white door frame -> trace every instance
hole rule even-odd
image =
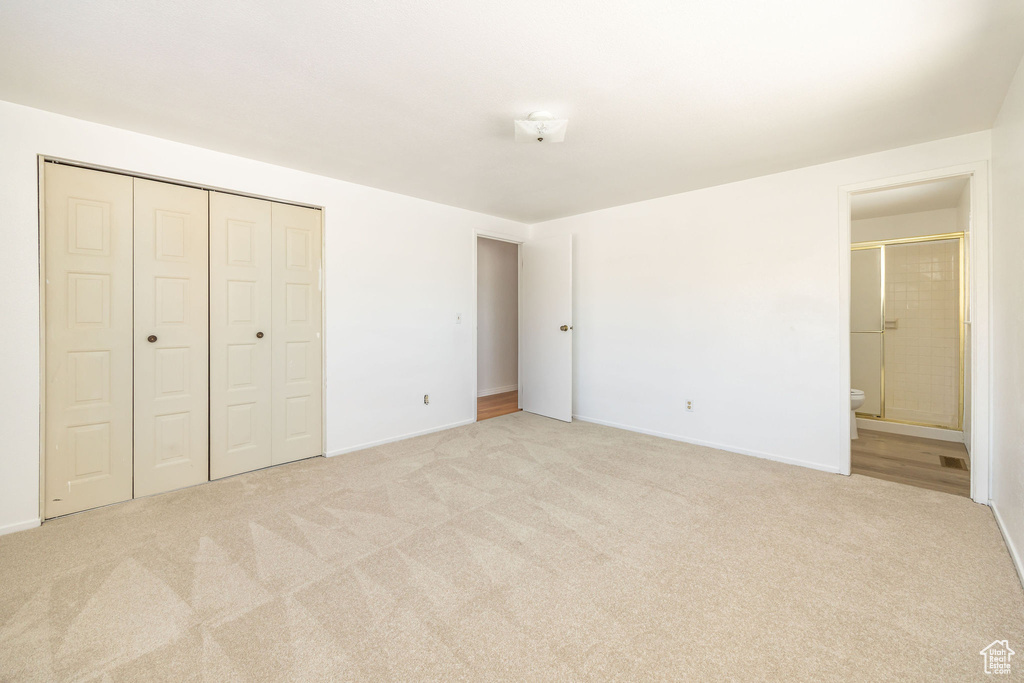
[[[43,523],[45,519],[45,434],[46,424],[45,401],[46,397],[45,294],[46,290],[45,249],[44,173],[47,163],[55,163],[200,189],[320,210],[321,258],[320,262],[321,332],[321,442],[322,458],[327,456],[326,386],[327,382],[326,309],[326,274],[324,266],[326,258],[326,207],[226,188],[84,162],[52,155],[37,154],[38,216],[37,232],[39,241],[39,335],[39,471],[38,504],[39,522]]]
[[[472,392],[473,422],[478,421],[477,414],[478,388],[478,318],[478,238],[484,238],[517,245],[517,307],[518,311],[517,330],[517,384],[518,388],[517,401],[517,407],[522,409],[522,367],[521,363],[522,295],[522,245],[524,240],[515,236],[500,232],[483,229],[475,229],[472,236],[472,268],[473,294],[471,319],[473,324],[472,341],[473,354],[472,367]]]
[[[990,356],[990,199],[989,166],[987,160],[842,186],[839,190],[839,223],[840,353],[841,385],[843,389],[838,411],[842,418],[839,435],[843,474],[850,475],[850,374],[851,220],[851,195],[863,191],[958,176],[970,176],[971,210],[969,232],[969,290],[971,317],[970,335],[971,343],[971,386],[964,388],[971,398],[970,440],[971,478],[971,499],[987,506],[990,502],[990,434],[990,393],[991,379]]]

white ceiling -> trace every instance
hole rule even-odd
[[[526,222],[535,222],[991,127],[1024,47],[1024,3],[1017,0],[584,0],[493,2],[474,0],[319,0],[89,0],[5,0],[0,3],[0,99],[6,100]],[[540,108],[570,120],[565,144],[514,144],[512,120]]]
[[[925,211],[954,208],[958,207],[963,192],[970,179],[970,176],[958,176],[939,180],[929,181],[855,194],[851,199],[851,218],[855,220],[873,218]]]

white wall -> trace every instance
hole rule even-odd
[[[1021,563],[1024,548],[1024,278],[1021,273],[1024,262],[1024,61],[1022,61],[992,132],[992,341],[993,386],[992,393],[992,504],[1020,573],[1024,570]]]
[[[851,221],[851,234],[852,242],[878,241],[949,233],[959,231],[957,224],[957,208],[951,208],[910,213]]]
[[[955,231],[959,231],[968,232],[970,228],[971,207],[970,194],[970,185],[968,182],[965,186],[961,194],[956,208],[954,209],[956,213],[955,224]]]
[[[482,396],[516,390],[518,385],[518,244],[478,237],[477,256],[477,382],[478,396]]]
[[[326,405],[327,451],[333,453],[475,419],[472,342],[475,230],[482,229],[523,240],[527,228],[518,223],[87,122],[0,101],[0,223],[5,241],[0,253],[0,298],[4,333],[0,338],[0,427],[4,443],[0,458],[0,533],[32,525],[38,521],[39,441],[39,333],[37,153],[325,207],[325,301],[327,398]],[[455,325],[455,313],[464,314],[464,325]],[[422,403],[425,392],[432,396],[429,407]]]
[[[582,418],[838,472],[847,467],[849,452],[848,348],[844,337],[849,309],[840,280],[840,260],[849,258],[848,246],[840,244],[840,187],[987,159],[991,151],[986,131],[532,225],[531,234],[574,233],[574,413]],[[683,410],[686,399],[695,401],[692,414]]]

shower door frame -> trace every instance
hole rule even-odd
[[[965,316],[966,312],[965,299],[965,231],[883,240],[877,240],[851,243],[851,251],[880,249],[880,282],[881,316],[882,330],[876,331],[851,330],[851,334],[858,333],[876,333],[880,335],[880,415],[858,412],[856,417],[894,423],[957,431],[962,431],[965,396]],[[886,258],[886,246],[954,240],[958,242],[958,262],[957,266],[958,278],[958,355],[957,413],[955,427],[909,420],[904,420],[886,417],[885,383],[885,350],[886,310],[885,300],[886,276],[885,270]]]
[[[849,475],[851,470],[850,392],[851,384],[850,370],[851,220],[851,195],[933,180],[964,176],[970,177],[971,217],[968,231],[971,242],[966,267],[969,280],[966,284],[970,302],[971,322],[969,331],[971,344],[970,364],[971,382],[965,389],[971,399],[971,417],[964,426],[971,459],[971,499],[980,504],[990,505],[991,438],[990,415],[991,396],[990,343],[990,174],[988,161],[981,160],[837,186],[838,222],[838,285],[841,303],[837,312],[839,331],[838,383],[840,391],[836,393],[834,432],[840,473]]]

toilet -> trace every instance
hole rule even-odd
[[[865,400],[865,393],[861,390],[855,389],[851,389],[850,393],[851,405],[851,439],[857,439],[858,435],[856,419],[856,412],[863,404]]]

